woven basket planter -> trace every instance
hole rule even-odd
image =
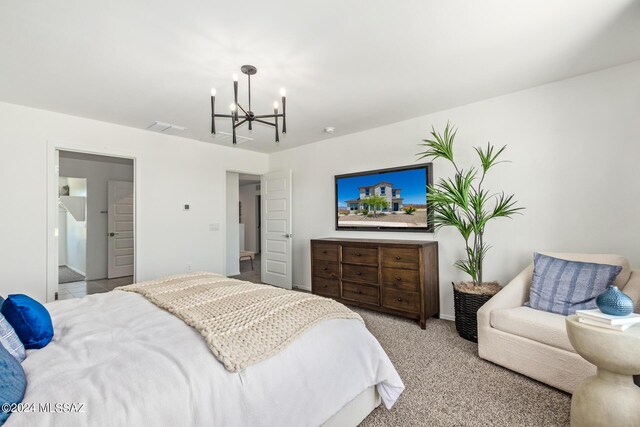
[[[453,288],[454,294],[455,322],[457,333],[464,339],[477,343],[478,339],[477,324],[477,312],[479,308],[492,298],[492,295],[475,294],[457,291],[454,284]]]

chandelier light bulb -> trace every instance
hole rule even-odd
[[[286,96],[286,92],[285,88],[281,88],[280,90],[280,94],[283,98],[284,97]]]
[[[274,109],[278,109],[278,103],[276,100],[273,105]]]
[[[215,88],[211,88],[211,96],[215,96],[216,94],[216,90]]]
[[[237,110],[236,109],[236,106],[233,102],[230,106],[230,110],[233,111]]]
[[[234,73],[232,76],[233,81],[236,82],[238,81],[238,75]]]

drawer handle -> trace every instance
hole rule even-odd
[[[402,301],[402,298],[397,298],[397,301],[400,302]]]
[[[359,276],[363,274],[360,272],[356,272],[356,276],[357,275]]]
[[[357,291],[358,294],[362,294],[362,291],[360,290]]]
[[[360,253],[356,253],[356,256],[359,257],[362,255]]]
[[[323,254],[327,254],[327,250],[325,250],[324,249]]]
[[[401,281],[402,280],[401,277],[397,276],[395,277],[396,281]]]
[[[396,256],[396,260],[401,260],[401,257],[400,256]]]
[[[326,267],[325,266],[324,271],[328,271],[328,267]]]

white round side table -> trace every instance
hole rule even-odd
[[[577,316],[573,315],[566,318],[566,328],[570,342],[578,354],[597,367],[597,375],[586,378],[574,391],[571,404],[571,427],[609,426],[624,427],[640,427],[640,388],[633,381],[633,375],[640,375],[640,325],[635,325],[623,332],[588,325],[578,322]]]

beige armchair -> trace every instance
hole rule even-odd
[[[507,285],[478,311],[478,351],[480,357],[507,368],[570,393],[584,378],[595,374],[596,367],[580,357],[574,350],[569,341],[565,326],[565,316],[533,309],[524,305],[529,299],[529,293],[533,272],[532,263]],[[624,266],[616,279],[615,284],[634,300],[638,313],[640,297],[640,271],[632,270],[624,257],[615,255],[574,254],[563,253],[547,253],[547,255],[562,259]]]

